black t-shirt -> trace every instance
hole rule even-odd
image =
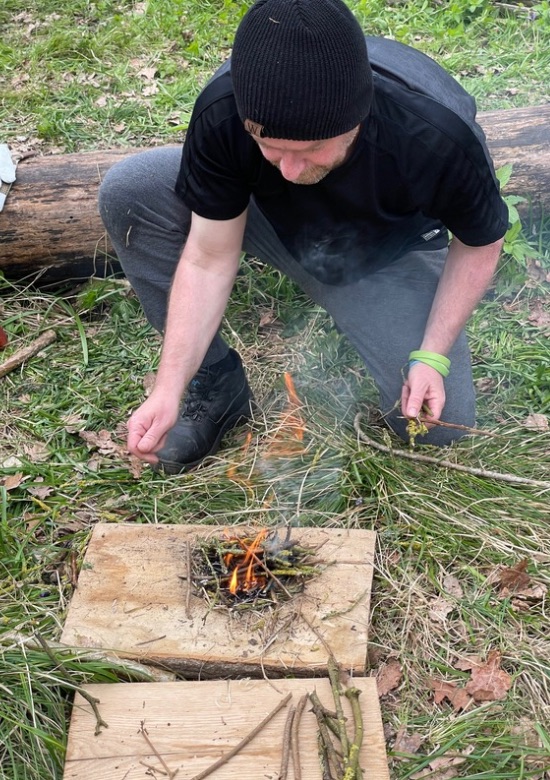
[[[369,115],[363,123],[349,158],[316,185],[299,185],[286,181],[277,169],[264,158],[255,141],[246,132],[236,110],[229,67],[222,68],[198,97],[184,145],[176,191],[192,211],[207,219],[224,220],[237,217],[253,198],[291,254],[313,275],[328,284],[347,284],[429,242],[434,249],[447,244],[446,228],[466,245],[483,246],[503,237],[508,225],[507,208],[501,197],[481,128],[475,122],[475,102],[448,73],[424,54],[388,39],[366,38],[374,77],[374,96]]]

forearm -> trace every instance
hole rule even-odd
[[[162,352],[155,385],[157,391],[164,391],[180,399],[187,385],[198,369],[219,326],[229,298],[238,267],[238,255],[231,258],[223,268],[207,268],[195,262],[193,256],[184,250],[173,281],[170,296]]]
[[[456,239],[453,239],[434,299],[420,349],[445,355],[449,352],[462,329],[489,285],[494,274],[500,252],[502,240],[483,247],[468,247]]]

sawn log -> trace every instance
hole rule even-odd
[[[140,150],[134,148],[61,155],[31,157],[20,162],[17,171],[17,180],[12,187],[0,217],[0,268],[9,278],[16,278],[50,267],[68,275],[77,268],[86,276],[92,275],[96,267],[102,268],[113,251],[97,211],[97,195],[100,182],[111,165]],[[550,207],[550,105],[479,113],[479,121],[487,136],[489,148],[497,168],[507,163],[513,164],[513,175],[506,189],[507,193],[520,195],[529,199],[535,211]]]

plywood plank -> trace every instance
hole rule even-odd
[[[186,545],[201,537],[222,533],[223,529],[197,525],[169,525],[101,524],[95,528],[88,547],[77,590],[70,604],[62,638],[69,645],[113,650],[119,655],[165,665],[189,677],[213,678],[223,676],[280,676],[285,673],[304,676],[325,674],[329,647],[343,668],[363,675],[365,666],[375,536],[374,532],[359,530],[303,528],[293,530],[293,539],[303,546],[315,548],[323,572],[307,582],[304,592],[276,609],[246,613],[233,613],[226,610],[210,610],[203,597],[193,594],[186,611],[187,581]],[[244,526],[231,526],[231,533],[258,531]]]
[[[334,708],[330,684],[326,678],[305,679],[277,680],[186,681],[167,683],[90,685],[85,688],[100,701],[99,710],[108,727],[94,737],[96,722],[91,707],[80,695],[76,695],[69,735],[64,780],[88,780],[95,777],[104,780],[161,780],[166,777],[161,763],[141,733],[145,728],[149,739],[172,773],[177,770],[177,780],[190,780],[237,744],[290,692],[292,701],[239,753],[212,775],[212,780],[257,780],[263,778],[274,780],[279,777],[283,732],[288,707],[296,705],[302,695],[315,689],[327,708]],[[364,721],[364,738],[360,762],[365,780],[389,780],[383,733],[375,680],[371,678],[355,678],[352,683],[362,691],[359,699]],[[302,780],[322,780],[317,748],[317,722],[308,705],[301,718],[299,738]],[[288,780],[294,780],[294,770],[290,761]],[[343,699],[343,705],[351,720],[348,700]]]

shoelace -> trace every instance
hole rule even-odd
[[[198,372],[197,376],[190,382],[181,415],[183,417],[190,417],[195,420],[200,420],[207,413],[207,408],[204,402],[209,400],[209,392],[211,388],[214,377],[207,369]]]

